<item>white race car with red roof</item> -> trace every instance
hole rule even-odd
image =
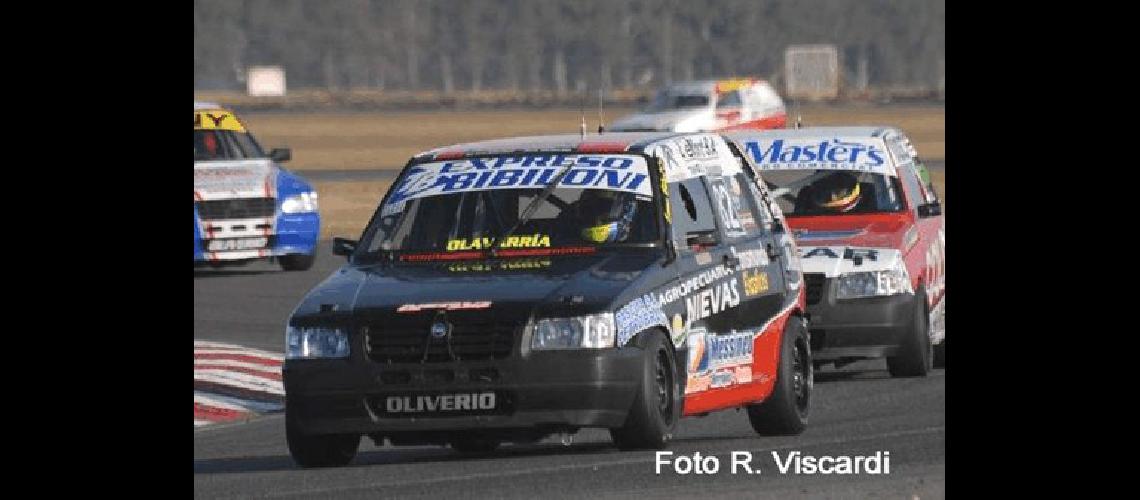
[[[659,90],[652,102],[644,111],[617,120],[608,129],[612,131],[650,131],[703,132],[729,130],[783,128],[786,124],[786,115],[784,103],[772,85],[763,80],[755,78],[736,78],[730,79],[677,82]]]
[[[919,178],[915,150],[901,130],[889,127],[822,127],[733,133],[725,134],[759,171],[785,215],[799,245],[805,282],[813,353],[817,362],[833,362],[838,366],[862,359],[885,357],[892,376],[923,376],[934,366],[945,366],[945,232],[940,201],[930,186]]]

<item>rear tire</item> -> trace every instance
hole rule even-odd
[[[946,368],[946,342],[945,338],[943,341],[934,347],[934,358],[933,363],[934,367],[939,368]]]
[[[810,347],[801,318],[793,316],[788,319],[782,335],[780,356],[774,390],[766,400],[758,404],[748,405],[747,410],[749,420],[755,432],[761,435],[794,435],[802,433],[808,422],[811,395],[814,385],[814,365],[811,359]]]
[[[455,439],[450,442],[452,448],[458,452],[463,454],[474,455],[483,455],[493,453],[502,443],[498,440],[477,435],[474,436],[468,436],[461,438]]]
[[[625,423],[622,427],[610,429],[611,437],[615,445],[621,450],[648,449],[661,449],[670,441],[681,412],[681,402],[680,385],[677,380],[676,359],[671,346],[667,345],[666,337],[658,331],[651,331],[639,335],[637,343],[643,350],[643,370],[640,383]]]
[[[930,322],[925,290],[919,287],[914,296],[914,319],[912,328],[904,340],[897,355],[887,358],[888,369],[892,377],[924,377],[932,368],[934,354],[929,333]]]
[[[290,254],[279,257],[279,263],[283,270],[290,271],[304,271],[311,268],[315,260],[315,256],[311,254]]]
[[[302,468],[333,467],[344,466],[351,462],[357,451],[360,440],[360,435],[314,435],[305,433],[290,419],[286,409],[286,437],[289,450],[294,461]]]

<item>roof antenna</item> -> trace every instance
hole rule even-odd
[[[582,139],[586,138],[587,125],[585,117],[585,94],[583,94],[580,100],[580,114],[581,118],[580,127],[580,134]]]
[[[802,128],[802,117],[800,109],[800,104],[798,99],[793,100],[796,116],[795,129],[799,129]]]
[[[599,88],[599,123],[597,131],[599,135],[604,133],[605,129],[604,124],[604,116],[603,112],[604,106],[604,90],[601,88]]]

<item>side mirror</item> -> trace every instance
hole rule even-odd
[[[717,243],[716,237],[714,231],[700,231],[698,232],[692,232],[686,233],[686,244],[691,247],[695,246],[700,247],[715,246]]]
[[[286,162],[291,160],[291,148],[275,148],[270,151],[269,156],[270,159],[276,162]]]
[[[940,203],[936,202],[926,204],[917,206],[917,210],[919,217],[928,217],[937,216],[941,215],[941,207]]]
[[[335,237],[333,240],[333,247],[332,251],[334,255],[345,256],[349,256],[355,251],[358,241],[346,239],[345,238]]]

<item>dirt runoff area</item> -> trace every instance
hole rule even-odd
[[[293,159],[288,165],[292,170],[400,169],[415,153],[451,144],[512,136],[569,133],[578,133],[582,115],[579,110],[554,109],[549,110],[372,112],[362,113],[244,113],[240,115],[265,148],[292,147]],[[920,155],[928,161],[942,161],[945,155],[945,106],[921,105],[862,106],[788,105],[789,125],[799,116],[804,126],[841,125],[879,125],[900,127],[914,141]],[[604,110],[604,118],[607,123],[634,110],[629,107]],[[589,130],[595,131],[599,120],[597,108],[585,110]]]
[[[501,137],[578,132],[582,116],[580,110],[548,109],[544,110],[435,111],[372,112],[244,113],[240,115],[265,148],[290,146],[294,157],[287,167],[294,170],[398,170],[416,153],[444,145]],[[938,105],[845,105],[841,106],[788,104],[789,125],[799,116],[804,126],[823,125],[879,125],[900,127],[914,141],[920,155],[929,162],[943,164],[945,153],[945,107]],[[334,236],[358,237],[392,182],[379,181],[316,181],[322,213],[322,239]],[[931,174],[938,192],[944,196],[944,169],[932,169]],[[635,110],[631,108],[604,109],[606,123]],[[595,130],[599,121],[598,109],[586,110],[586,119],[591,130]]]

